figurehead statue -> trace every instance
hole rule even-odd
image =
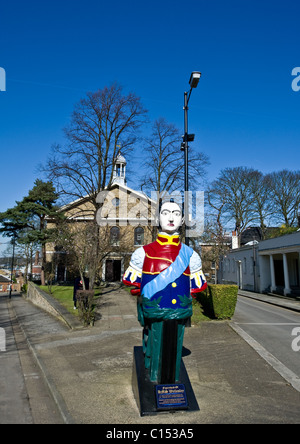
[[[183,339],[186,322],[192,315],[192,296],[205,289],[207,285],[202,269],[200,256],[190,247],[180,242],[179,230],[183,222],[183,215],[180,206],[172,201],[162,203],[159,213],[159,233],[155,242],[149,244],[139,248],[132,254],[130,264],[123,277],[123,283],[129,286],[133,286],[131,293],[137,296],[138,317],[139,321],[144,328],[143,341],[143,348],[145,360],[145,366],[149,371],[150,380],[165,383],[164,376],[164,359],[163,332],[167,330],[167,322],[172,321],[175,326],[176,346],[176,360],[174,366],[174,382],[179,380],[181,356]]]

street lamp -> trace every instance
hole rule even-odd
[[[16,233],[14,232],[13,238],[11,242],[12,242],[13,248],[12,258],[11,269],[11,281],[9,293],[9,299],[11,299],[12,289],[13,275],[14,261],[15,247],[16,237]]]
[[[185,241],[186,245],[189,245],[189,238],[187,235],[187,227],[189,220],[189,213],[188,192],[189,188],[188,177],[188,142],[193,141],[194,139],[194,134],[188,134],[188,105],[192,89],[196,88],[199,82],[201,75],[201,73],[197,71],[192,72],[189,80],[190,90],[189,92],[184,92],[184,133],[182,147],[181,149],[184,151],[184,165],[185,173],[184,171],[185,183],[185,197],[184,202],[185,224]]]

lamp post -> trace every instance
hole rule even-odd
[[[14,233],[12,241],[13,249],[12,255],[11,272],[11,281],[9,295],[9,299],[11,299],[12,290],[13,276],[14,261],[15,247],[16,237],[15,233]]]
[[[188,105],[192,89],[196,88],[199,82],[201,75],[201,73],[197,71],[192,71],[189,82],[190,88],[190,92],[184,92],[184,133],[182,147],[181,149],[184,151],[184,175],[185,181],[184,179],[185,193],[184,202],[185,224],[185,241],[186,245],[189,245],[189,238],[187,235],[187,226],[189,222],[189,210],[188,193],[189,189],[188,172],[188,142],[193,141],[194,139],[194,134],[188,134]]]

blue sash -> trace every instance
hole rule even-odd
[[[142,294],[144,298],[150,299],[157,293],[161,291],[168,285],[173,282],[177,279],[182,275],[189,265],[191,257],[193,253],[193,249],[184,244],[181,244],[181,248],[178,255],[173,263],[166,269],[159,274],[153,279],[145,285],[142,291]]]

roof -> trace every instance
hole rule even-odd
[[[122,163],[126,164],[126,160],[122,154],[120,152],[117,156],[116,161],[114,162],[118,163]]]
[[[241,245],[244,245],[251,241],[257,240],[255,241],[261,241],[262,237],[262,231],[260,227],[248,227],[242,232],[241,237]]]
[[[298,230],[297,232],[274,238],[265,240],[260,242],[258,247],[260,252],[268,250],[289,249],[293,249],[300,250],[300,233]]]
[[[110,190],[106,189],[102,191],[110,191],[116,188],[121,188],[124,192],[128,192],[135,195],[141,199],[150,201],[152,204],[156,204],[156,201],[151,198],[145,193],[141,191],[134,190],[126,185],[118,184],[119,183],[115,183],[108,189]],[[74,207],[78,206],[91,198],[88,194],[60,207],[58,211],[65,211]]]
[[[8,278],[1,275],[0,276],[0,282],[3,283],[10,283],[10,279],[8,279]]]

